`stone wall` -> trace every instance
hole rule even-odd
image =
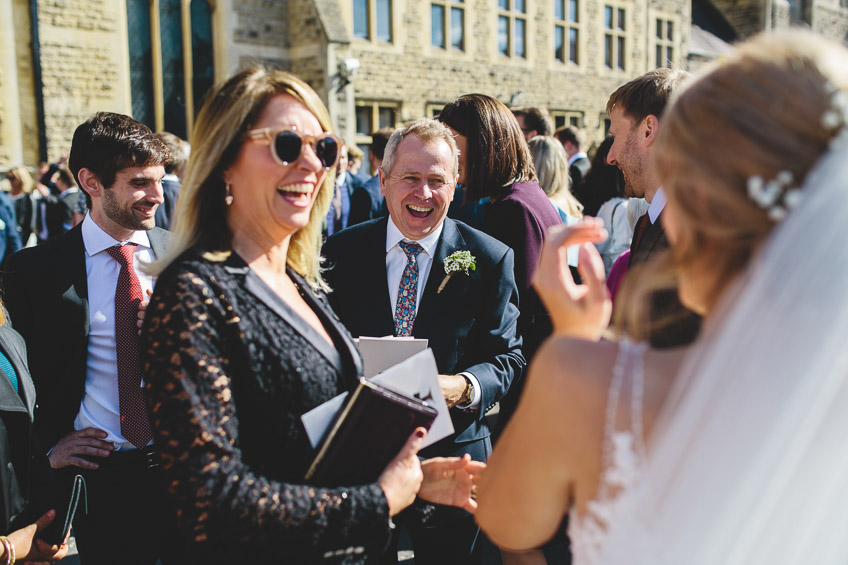
[[[74,129],[91,114],[97,111],[112,111],[131,114],[129,86],[125,3],[112,0],[43,0],[38,3],[38,16],[45,125],[48,143],[47,152],[49,160],[54,160],[69,150]]]
[[[605,69],[603,58],[603,0],[586,0],[582,3],[581,52],[579,65],[556,62],[553,55],[553,16],[551,2],[528,2],[528,59],[507,58],[497,53],[496,41],[497,3],[492,0],[477,0],[467,3],[466,52],[447,51],[430,46],[429,3],[409,1],[395,3],[403,10],[398,19],[401,28],[394,30],[395,43],[389,45],[354,38],[352,49],[354,56],[361,61],[361,68],[354,82],[356,100],[400,103],[399,121],[403,122],[424,116],[428,105],[444,104],[465,93],[481,92],[495,97],[508,105],[542,106],[554,111],[574,111],[583,113],[584,126],[591,141],[600,141],[604,134],[604,112],[607,98],[619,85],[651,68],[648,58],[654,53],[649,35],[655,13],[678,17],[682,25],[676,30],[675,60],[684,66],[691,8],[687,0],[637,0],[624,3],[628,8],[628,68],[624,71]]]

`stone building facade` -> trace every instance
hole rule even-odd
[[[339,133],[349,142],[368,147],[373,129],[435,114],[447,102],[469,91],[489,94],[512,106],[544,106],[558,122],[582,126],[592,141],[600,141],[606,132],[605,102],[618,85],[658,65],[689,67],[708,59],[722,46],[766,28],[800,25],[844,41],[848,32],[848,0],[159,0],[5,0],[0,3],[0,169],[21,164],[32,166],[67,152],[74,127],[96,110],[129,113],[157,130],[165,129],[186,137],[207,90],[213,83],[254,62],[290,70],[310,83],[327,103]],[[692,24],[707,12],[710,24]],[[706,28],[717,25],[724,31],[717,35]]]

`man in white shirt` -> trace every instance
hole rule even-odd
[[[146,126],[121,114],[98,113],[76,128],[68,163],[91,208],[83,223],[58,237],[12,256],[5,281],[5,300],[14,326],[26,340],[30,370],[38,392],[37,433],[52,465],[66,479],[81,473],[87,482],[88,514],[75,519],[74,530],[82,561],[87,564],[155,564],[165,532],[164,493],[159,478],[146,407],[138,346],[138,314],[155,281],[140,268],[164,252],[168,233],[154,227],[154,213],[163,200],[161,183],[168,151]]]
[[[667,249],[668,241],[660,219],[666,200],[650,156],[660,125],[660,118],[673,92],[682,86],[691,75],[685,71],[659,67],[633,80],[618,88],[610,97],[607,107],[611,122],[609,133],[615,138],[607,158],[607,164],[619,166],[625,180],[625,192],[632,197],[645,198],[650,205],[648,211],[636,224],[632,241],[629,268],[646,263],[650,257]],[[655,293],[652,298],[650,325],[656,328],[649,337],[653,347],[675,347],[693,342],[700,327],[700,317],[685,309],[680,302],[675,289]]]
[[[329,297],[337,315],[354,336],[410,336],[427,339],[436,359],[442,391],[450,411],[456,434],[422,451],[423,457],[469,455],[476,460],[485,461],[491,451],[490,429],[484,413],[505,395],[512,380],[522,372],[526,363],[520,351],[521,341],[516,332],[518,294],[513,273],[513,251],[481,232],[446,217],[457,179],[457,149],[451,132],[440,122],[425,119],[417,121],[391,135],[379,173],[390,216],[362,223],[328,239],[324,248],[328,269],[325,276],[332,289]],[[478,530],[469,513],[440,506],[425,525],[407,522],[413,541],[416,564],[480,563],[479,545],[475,546]],[[471,254],[473,264],[447,275],[446,268]]]

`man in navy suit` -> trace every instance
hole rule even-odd
[[[75,516],[74,531],[82,562],[88,565],[113,564],[154,565],[161,554],[161,545],[167,534],[165,495],[151,438],[143,388],[136,327],[139,306],[155,282],[142,266],[164,255],[168,233],[154,226],[154,213],[163,200],[161,183],[168,151],[146,126],[122,114],[99,112],[76,128],[68,163],[91,209],[81,224],[41,245],[23,250],[8,259],[4,281],[4,302],[13,325],[26,341],[29,368],[38,393],[36,433],[52,467],[66,480],[80,473],[87,483],[87,514]]]
[[[436,359],[441,387],[452,417],[456,433],[422,452],[423,457],[470,454],[476,460],[484,461],[491,451],[490,431],[484,414],[504,395],[513,379],[526,367],[516,330],[518,293],[513,274],[513,250],[482,232],[445,217],[454,193],[458,170],[456,146],[450,131],[438,122],[423,118],[392,134],[379,173],[390,216],[365,222],[328,239],[324,248],[331,303],[345,325],[354,336],[408,335],[427,339]],[[479,545],[475,543],[479,531],[469,513],[438,506],[429,521],[406,524],[412,537],[417,564],[481,563]],[[456,271],[447,279],[445,264],[467,251],[474,259],[474,269]]]
[[[380,185],[378,171],[382,163],[387,143],[394,129],[390,127],[385,127],[371,133],[372,141],[369,153],[369,161],[373,175],[353,191],[351,195],[351,204],[349,221],[348,225],[350,226],[386,215],[385,204]]]
[[[591,163],[587,155],[582,148],[584,141],[584,135],[576,127],[568,125],[557,129],[554,134],[563,146],[568,157],[569,172],[572,189],[580,184],[591,168]]]
[[[170,156],[165,165],[165,176],[162,181],[162,185],[164,201],[155,211],[155,225],[165,230],[170,230],[173,221],[177,201],[181,188],[181,182],[190,153],[190,146],[188,142],[169,132],[160,132],[154,135],[168,148]]]

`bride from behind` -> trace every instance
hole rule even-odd
[[[808,32],[787,31],[756,37],[685,89],[665,112],[653,155],[669,200],[663,217],[672,247],[668,258],[636,281],[644,293],[672,273],[677,279],[682,303],[707,317],[699,339],[689,350],[660,353],[635,345],[595,342],[610,315],[597,256],[584,246],[584,288],[571,285],[564,262],[565,246],[597,238],[597,226],[589,224],[566,228],[549,237],[535,284],[555,320],[555,333],[532,364],[522,402],[492,455],[480,488],[478,522],[495,543],[517,551],[543,544],[568,511],[575,564],[842,564],[848,562],[848,447],[843,438],[848,425],[848,247],[843,243],[848,207],[848,50]]]

